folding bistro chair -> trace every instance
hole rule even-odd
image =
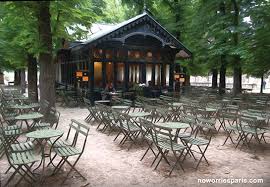
[[[221,121],[220,122],[221,126],[225,131],[227,136],[223,144],[224,146],[229,138],[234,145],[233,136],[232,138],[233,133],[238,135],[239,137],[239,133],[241,130],[238,123],[237,118],[238,120],[238,115],[239,114],[235,113],[222,112],[221,114],[220,112],[220,117]],[[227,121],[227,125],[226,123]]]
[[[200,154],[201,156],[196,166],[196,170],[198,168],[203,158],[206,162],[208,166],[209,164],[209,163],[205,156],[205,154],[209,146],[213,135],[212,130],[216,130],[215,129],[212,125],[208,125],[206,121],[198,119],[198,123],[193,131],[191,136],[182,138],[182,142],[187,146],[188,151],[185,155],[184,160],[189,152],[193,157],[196,160],[194,153]],[[204,133],[204,137],[198,137],[198,133],[202,130],[206,130],[206,133]],[[198,150],[192,149],[191,150],[192,146],[197,146]]]
[[[264,135],[266,132],[266,130],[261,128],[260,129],[260,125],[258,122],[256,117],[246,116],[242,116],[240,117],[239,128],[239,133],[238,142],[236,146],[236,149],[239,145],[241,141],[243,144],[241,145],[245,145],[244,144],[249,148],[250,148],[249,144],[253,137],[254,137],[256,141],[260,144],[262,139],[263,140],[265,141]],[[250,134],[250,138],[248,137]]]
[[[60,112],[58,111],[53,107],[51,107],[49,111],[49,113],[46,121],[42,120],[39,123],[35,124],[34,128],[39,130],[40,129],[52,128],[57,129],[60,117]]]
[[[33,152],[28,150],[15,152],[11,149],[10,148],[11,146],[2,130],[0,133],[0,138],[2,142],[5,152],[8,161],[10,166],[6,173],[12,168],[14,171],[7,181],[5,185],[3,186],[8,186],[8,185],[12,180],[16,174],[19,174],[21,177],[17,183],[16,182],[16,187],[23,179],[27,182],[31,184],[36,181],[36,179],[31,169],[32,166],[39,160],[38,158],[34,156]]]
[[[122,134],[124,135],[122,139],[119,144],[122,145],[128,140],[131,140],[132,142],[129,147],[128,150],[131,148],[136,141],[136,140],[142,131],[141,127],[137,125],[137,124],[128,114],[122,113],[120,115],[119,113],[119,118],[118,123],[119,121],[119,126],[120,132],[119,132],[114,140],[115,141],[120,134]]]
[[[67,140],[69,138],[70,132],[71,129],[75,130],[75,133],[74,138],[71,145],[62,146],[58,147],[59,146],[54,146],[54,144],[57,144],[57,140],[52,146],[55,152],[57,156],[61,157],[60,161],[55,168],[53,172],[53,174],[55,174],[59,172],[62,167],[65,163],[69,165],[71,168],[68,172],[62,183],[62,184],[66,181],[73,170],[77,172],[85,181],[86,179],[75,167],[82,155],[84,151],[86,144],[89,131],[89,127],[86,126],[73,119],[71,121],[69,132],[67,136]],[[78,156],[72,164],[69,160],[70,157],[75,157],[73,156]],[[83,138],[79,140],[83,142],[83,144],[80,149],[78,142],[79,138]]]
[[[158,149],[159,153],[157,155],[155,159],[158,158],[159,155],[162,155],[161,156],[156,166],[155,167],[156,170],[163,158],[165,160],[167,164],[171,166],[167,158],[168,154],[170,151],[174,153],[173,154],[176,160],[170,171],[169,176],[178,164],[184,172],[184,169],[181,163],[181,158],[183,154],[186,149],[186,145],[185,147],[182,143],[177,143],[175,139],[175,135],[172,133],[172,129],[158,125],[155,124],[153,127],[153,139],[155,144]],[[160,137],[163,137],[161,140]],[[179,155],[176,154],[179,153]]]
[[[143,141],[147,141],[146,142],[148,146],[147,150],[145,152],[140,160],[141,161],[142,161],[150,149],[153,154],[154,154],[154,155],[156,159],[157,154],[155,152],[152,147],[154,144],[152,131],[154,124],[151,122],[145,119],[139,118],[141,127],[142,127],[142,131]],[[153,161],[152,165],[154,163]]]

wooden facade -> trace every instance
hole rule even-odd
[[[75,43],[67,48],[58,51],[57,77],[57,81],[65,85],[70,85],[87,89],[92,92],[96,89],[103,89],[107,83],[113,83],[116,88],[127,90],[134,83],[143,84],[159,87],[172,87],[174,79],[174,63],[176,55],[182,55],[183,58],[191,58],[191,52],[180,42],[167,31],[157,22],[155,21],[149,13],[146,12],[124,22],[114,26],[110,29],[102,31],[92,35],[88,41]],[[76,71],[83,71],[88,77],[84,81],[76,79]]]

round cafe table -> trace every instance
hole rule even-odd
[[[49,139],[54,138],[56,138],[57,139],[53,141],[55,142],[65,133],[61,130],[51,129],[44,129],[42,130],[38,130],[30,132],[25,135],[27,136],[25,137],[34,139],[37,141],[41,148],[41,154],[42,158],[40,163],[33,171],[37,170],[42,164],[42,172],[41,176],[42,178],[44,177],[45,159],[46,157],[50,157],[50,155],[49,153],[45,153],[45,148]]]
[[[33,113],[22,114],[15,117],[15,120],[20,120],[25,122],[27,126],[28,130],[31,130],[40,119],[44,117],[43,114],[37,112],[33,112]],[[33,120],[32,124],[29,124],[28,122],[29,120]]]
[[[95,103],[104,104],[110,104],[111,101],[109,100],[98,100],[96,101],[95,102]]]
[[[29,111],[33,109],[41,107],[40,106],[40,104],[38,103],[33,103],[29,104],[23,104],[19,105],[21,104],[15,104],[9,105],[6,107],[11,109],[18,110],[19,110],[20,114],[21,114],[26,111],[28,110]]]
[[[120,106],[122,105],[115,105],[117,106],[112,106],[111,108],[116,110],[123,111],[129,111],[127,110],[131,107],[129,106],[124,106],[126,105]]]
[[[175,140],[177,140],[177,138],[179,135],[181,129],[186,129],[190,127],[191,126],[187,123],[179,122],[165,122],[161,123],[155,123],[159,126],[160,126],[172,129],[172,130],[176,130],[175,136]]]
[[[133,118],[142,117],[146,117],[151,115],[151,113],[145,112],[131,112],[133,113],[129,113],[129,116]]]

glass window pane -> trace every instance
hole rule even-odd
[[[102,87],[102,62],[94,62],[94,86],[96,87],[100,87],[98,88]]]

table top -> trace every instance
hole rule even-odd
[[[175,107],[181,106],[184,104],[179,102],[178,102],[174,102],[173,101],[172,106],[177,106]]]
[[[112,101],[108,100],[99,100],[95,101],[95,103],[110,103]]]
[[[157,123],[157,125],[168,128],[175,129],[185,129],[190,127],[191,126],[187,123],[179,122],[165,122],[161,123]]]
[[[17,120],[25,120],[38,119],[43,117],[43,114],[36,112],[32,113],[30,113],[19,115],[14,118]]]
[[[56,137],[63,135],[65,133],[61,130],[49,129],[46,129],[42,130],[38,130],[31,132],[27,133],[26,136],[26,137],[30,138],[39,139],[44,139]]]
[[[206,107],[206,111],[209,112],[216,112],[217,110],[218,109]]]
[[[115,106],[110,107],[113,109],[126,109],[130,108],[130,106],[126,106],[117,105]]]
[[[17,104],[10,105],[6,106],[9,108],[16,109],[27,109],[36,108],[40,107],[40,104],[38,103],[32,103],[28,105],[26,104],[21,104],[23,105]]]
[[[130,115],[128,116],[135,117],[145,117],[151,115],[151,113],[145,112],[133,112],[128,114]]]
[[[149,98],[146,100],[155,101],[160,101],[160,99],[158,98]]]

